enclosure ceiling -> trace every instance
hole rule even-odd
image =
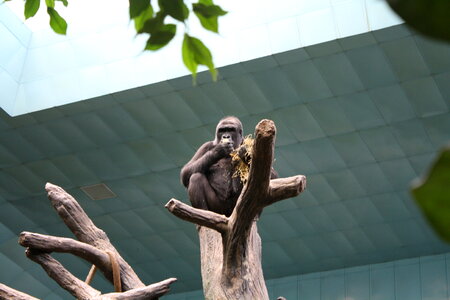
[[[191,77],[184,77],[13,118],[1,112],[0,124],[0,282],[42,298],[67,298],[68,294],[46,277],[40,267],[26,259],[23,249],[17,243],[17,235],[24,230],[71,237],[70,233],[57,217],[44,193],[44,184],[48,181],[62,186],[76,198],[98,226],[105,230],[114,244],[146,283],[176,276],[179,280],[173,287],[174,292],[200,289],[199,249],[195,226],[179,220],[165,210],[164,205],[171,197],[187,202],[186,192],[179,182],[180,168],[203,142],[212,139],[217,121],[224,115],[236,115],[243,121],[245,134],[250,134],[259,120],[266,118],[274,120],[277,127],[275,167],[282,177],[304,173],[308,179],[307,191],[299,197],[267,207],[258,223],[263,243],[263,265],[266,279],[446,252],[450,248],[441,242],[428,227],[408,194],[410,182],[424,172],[439,148],[450,139],[450,47],[418,37],[402,25],[220,68],[220,81],[212,83],[208,74],[200,74],[197,85],[193,87]],[[117,197],[93,202],[79,187],[104,182]],[[81,279],[90,270],[88,264],[66,255],[56,256]],[[99,274],[94,281],[94,286],[106,290],[113,289]]]

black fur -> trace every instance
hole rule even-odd
[[[180,176],[183,184],[187,189],[190,201],[193,207],[208,210],[229,216],[232,212],[243,187],[239,177],[233,177],[234,168],[230,154],[233,150],[238,148],[243,143],[242,125],[239,119],[235,117],[225,117],[217,124],[215,139],[204,143],[197,151],[190,161],[182,168]],[[277,178],[276,172],[273,169],[271,178]]]

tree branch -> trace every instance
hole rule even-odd
[[[19,291],[0,283],[0,299],[6,299],[25,300],[40,300],[25,293]]]
[[[251,166],[249,172],[248,181],[241,194],[238,200],[235,208],[230,218],[230,233],[224,247],[224,271],[229,270],[229,266],[239,264],[235,261],[239,257],[246,254],[238,255],[239,252],[245,252],[247,241],[252,224],[258,214],[260,214],[265,204],[265,200],[268,194],[271,169],[274,153],[274,141],[276,132],[276,128],[273,121],[264,119],[258,123],[255,129],[255,140],[253,145]]]
[[[174,278],[170,278],[163,281],[140,288],[137,288],[126,292],[120,293],[110,293],[99,296],[94,298],[94,300],[103,300],[110,299],[117,300],[152,299],[157,299],[163,295],[170,291],[170,285],[178,279]]]
[[[265,206],[267,206],[284,199],[291,198],[296,196],[303,192],[306,187],[306,177],[302,175],[295,176],[284,178],[274,179],[270,180],[268,195],[266,201]]]
[[[69,292],[78,299],[91,299],[95,297],[100,295],[100,291],[93,288],[84,282],[80,280],[73,275],[66,269],[55,259],[47,253],[37,251],[27,247],[26,253],[27,257],[34,261],[42,266],[42,267],[52,279],[56,281],[60,286]]]
[[[228,219],[226,216],[218,214],[213,212],[195,208],[183,203],[180,201],[172,198],[165,206],[171,213],[178,217],[182,219],[198,225],[207,227],[215,230],[223,234],[227,232],[228,228]]]
[[[112,277],[112,272],[110,260],[108,254],[88,244],[68,238],[51,236],[28,232],[22,232],[19,237],[19,244],[23,246],[46,252],[53,252],[70,253],[84,259],[93,264]]]
[[[105,252],[113,252],[116,256],[121,270],[120,274],[123,290],[128,290],[145,286],[140,280],[134,271],[124,259],[120,255],[112,244],[104,231],[96,227],[92,221],[87,215],[76,200],[62,188],[47,182],[45,187],[52,204],[61,218],[68,227],[80,241],[93,246]]]

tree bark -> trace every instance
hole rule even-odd
[[[205,298],[209,300],[258,299],[262,300],[269,299],[261,265],[261,243],[256,224],[257,218],[265,207],[281,200],[296,196],[306,188],[306,178],[302,175],[270,180],[271,169],[274,153],[274,143],[276,131],[274,123],[269,120],[262,120],[255,128],[255,140],[253,145],[251,165],[247,182],[243,189],[234,209],[229,218],[212,212],[193,208],[172,198],[166,205],[169,211],[182,219],[199,225],[198,231],[200,242],[202,279]]]
[[[78,299],[157,299],[169,291],[170,284],[176,281],[174,277],[151,285],[145,286],[133,270],[110,242],[105,232],[96,227],[75,199],[60,187],[47,183],[45,187],[52,204],[64,222],[80,241],[68,238],[52,236],[28,232],[22,232],[19,237],[19,244],[27,248],[26,253],[27,257],[39,264],[53,280]],[[70,253],[86,260],[96,266],[89,271],[88,282],[84,282],[73,275],[60,263],[49,254],[52,252]],[[95,272],[96,268],[100,269],[108,280],[113,283],[116,292],[102,295],[101,292],[89,286],[89,282]],[[15,299],[32,300],[36,298],[0,284],[0,299]]]
[[[77,238],[80,241],[93,246],[105,252],[113,252],[117,258],[120,268],[121,287],[126,291],[130,289],[137,288],[146,286],[141,281],[134,271],[124,259],[120,255],[112,244],[104,231],[95,226],[91,219],[87,215],[75,199],[62,188],[47,182],[45,187],[52,205],[64,222],[74,234]],[[107,278],[112,282],[112,277]]]
[[[36,298],[24,293],[9,287],[5,285],[0,283],[0,299],[4,299],[6,300],[10,299],[23,300],[38,300],[40,299]]]
[[[47,272],[48,276],[54,280],[62,287],[72,294],[75,298],[80,299],[91,299],[101,294],[101,292],[93,288],[84,282],[80,280],[73,275],[66,269],[55,259],[51,255],[28,248],[26,252],[27,257],[37,263],[41,265],[43,269]]]
[[[170,278],[163,281],[141,288],[137,288],[126,292],[120,293],[110,293],[102,295],[98,297],[94,298],[94,300],[136,300],[153,299],[157,299],[165,294],[169,291],[170,284],[171,284],[177,280],[176,278]]]

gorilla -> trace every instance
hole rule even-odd
[[[242,183],[239,176],[233,176],[235,164],[232,160],[230,153],[234,150],[238,149],[243,142],[242,124],[238,118],[232,116],[228,116],[220,120],[216,128],[215,140],[205,143],[200,147],[192,158],[182,169],[180,175],[182,184],[187,188],[190,201],[193,207],[211,211],[228,216],[230,216],[243,187]],[[245,147],[241,147],[238,154],[244,162],[248,163]],[[276,172],[272,169],[271,179],[277,177]]]

